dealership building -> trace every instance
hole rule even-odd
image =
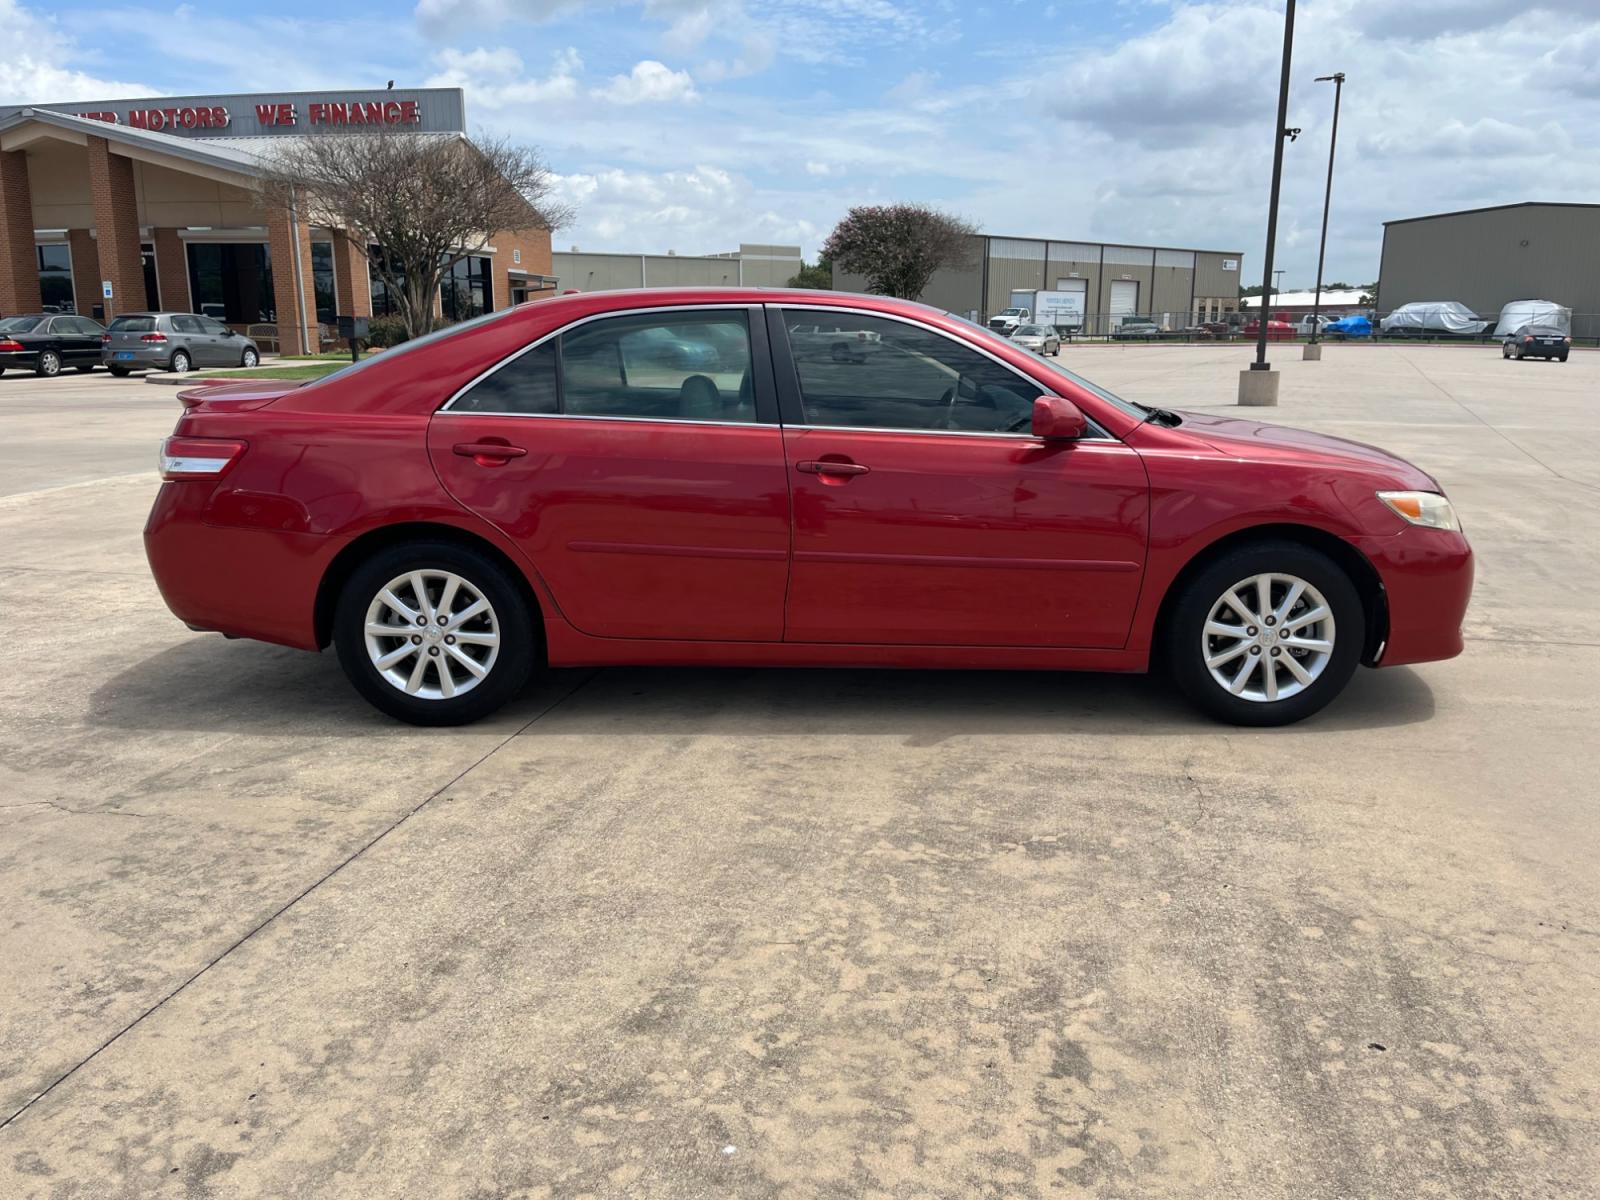
[[[465,136],[464,98],[460,88],[145,98],[0,106],[0,315],[66,310],[107,320],[121,312],[159,309],[209,314],[290,354],[329,342],[335,315],[382,315],[395,311],[383,284],[369,268],[360,231],[312,226],[293,210],[263,208],[253,190],[280,139],[384,131],[406,135]],[[555,289],[549,232],[532,221],[527,229],[493,231],[486,246],[456,264],[437,297],[439,315],[453,320],[507,306]]]
[[[1491,322],[1508,302],[1527,298],[1553,301],[1572,310],[1572,335],[1582,338],[1600,338],[1600,204],[1524,202],[1385,222],[1377,302],[1383,314],[1412,301],[1460,301]]]
[[[920,299],[924,302],[983,321],[1006,307],[1034,307],[1033,299],[1040,290],[1052,292],[1052,303],[1058,305],[1053,324],[1080,326],[1086,333],[1107,333],[1126,317],[1147,316],[1165,329],[1179,329],[1199,321],[1214,320],[1239,309],[1241,254],[1237,251],[1216,251],[1078,241],[976,235],[967,266],[938,270]],[[850,291],[866,291],[866,279],[834,268],[834,288]]]

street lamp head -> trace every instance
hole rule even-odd
[[[1346,78],[1344,72],[1338,72],[1329,76],[1315,77],[1316,82],[1332,81],[1342,84]]]

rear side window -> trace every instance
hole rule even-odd
[[[119,332],[140,333],[153,331],[156,325],[155,318],[148,316],[125,316],[114,318],[109,328],[113,332]]]
[[[586,323],[511,360],[464,392],[451,407],[455,411],[728,422],[756,422],[748,316],[741,309],[620,316]]]
[[[476,384],[451,406],[456,411],[521,414],[553,414],[558,412],[557,369],[557,341],[553,339],[508,362]]]

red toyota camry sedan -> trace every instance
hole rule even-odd
[[[1159,661],[1200,709],[1229,722],[1264,726],[1299,720],[1328,704],[1360,665],[1387,666],[1456,656],[1473,577],[1472,553],[1440,485],[1417,467],[1373,447],[1221,414],[1172,411],[1128,402],[968,321],[912,302],[815,291],[708,289],[574,294],[498,312],[414,341],[309,384],[232,384],[193,390],[161,457],[164,480],[144,533],[149,560],[168,606],[192,628],[315,650],[333,645],[354,687],[382,711],[415,724],[467,723],[507,703],[542,666],[650,664],[1144,670]]]

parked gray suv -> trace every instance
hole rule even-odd
[[[135,369],[152,369],[184,373],[195,367],[254,367],[261,357],[255,342],[209,317],[191,313],[123,313],[113,319],[101,341],[101,361],[113,375],[123,376]]]

